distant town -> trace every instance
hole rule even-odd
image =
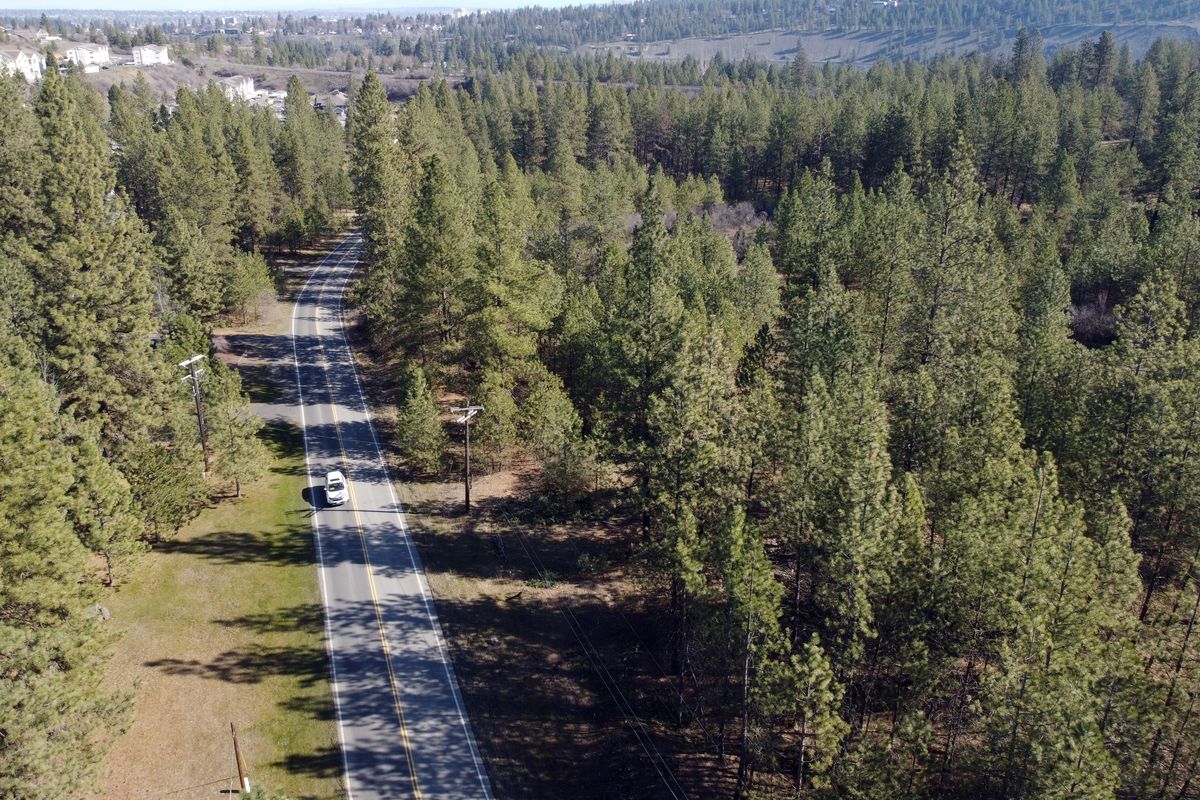
[[[317,91],[310,92],[311,103],[317,110],[329,109],[344,126],[348,101],[344,74],[374,68],[395,74],[436,68],[442,61],[445,27],[452,21],[487,12],[458,9],[451,12],[402,18],[377,15],[361,18],[334,16],[208,16],[196,14],[118,13],[96,18],[88,11],[36,17],[0,17],[0,74],[16,74],[32,85],[40,82],[51,68],[62,74],[76,72],[99,88],[132,81],[142,72],[159,94],[169,96],[180,86],[198,88],[213,81],[230,97],[284,116],[285,76],[273,74],[274,69],[338,71],[343,76],[314,82]]]

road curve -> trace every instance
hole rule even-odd
[[[300,421],[303,431],[313,525],[347,795],[354,800],[413,798],[420,800],[492,799],[490,784],[470,726],[423,571],[374,430],[345,333],[341,300],[362,253],[361,234],[352,233],[317,264],[298,296],[293,311],[291,334]],[[350,500],[340,508],[325,507],[323,474],[340,468],[349,480]]]

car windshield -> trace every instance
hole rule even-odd
[[[344,489],[344,485],[340,482],[333,482],[329,484],[329,491],[334,492],[340,492]]]

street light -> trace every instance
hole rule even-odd
[[[452,412],[461,413],[455,421],[464,425],[465,433],[465,458],[464,481],[465,507],[469,514],[471,504],[470,497],[471,480],[470,467],[470,420],[478,413],[486,409],[481,405],[470,405],[468,398],[467,405],[460,407],[451,407]]]

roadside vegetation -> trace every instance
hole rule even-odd
[[[106,749],[123,729],[193,747],[189,775],[207,781],[219,745],[186,738],[253,713],[245,725],[250,760],[275,786],[316,798],[335,791],[336,759],[293,432],[261,425],[245,394],[271,401],[270,365],[225,366],[211,330],[254,317],[289,277],[268,264],[338,228],[338,210],[354,205],[369,257],[353,295],[402,468],[413,502],[485,754],[509,796],[593,797],[612,786],[632,796],[804,797],[1195,798],[1200,768],[1200,647],[1195,634],[1200,598],[1200,344],[1200,47],[1159,40],[1137,59],[1109,34],[1047,54],[1037,33],[1022,30],[1005,60],[973,54],[853,69],[808,60],[651,63],[573,55],[518,40],[548,14],[594,14],[598,38],[624,38],[633,7],[469,17],[444,41],[429,25],[341,56],[343,70],[444,62],[468,69],[457,84],[434,78],[397,106],[373,70],[353,86],[346,129],[292,77],[283,117],[230,99],[215,85],[160,98],[142,81],[101,94],[51,68],[38,88],[0,77],[0,632],[0,797],[77,798],[96,788]],[[466,399],[486,407],[472,428],[481,507],[468,519],[456,507],[460,429],[446,409]],[[321,66],[324,44],[211,41],[213,58]],[[696,19],[665,2],[650,26],[742,27],[717,3]],[[207,455],[181,361],[201,355]],[[193,698],[199,722],[182,733],[168,703]],[[1042,7],[1013,3],[986,12],[1043,22]],[[907,8],[971,27],[951,3]],[[861,26],[883,25],[885,9],[862,5]],[[321,20],[277,19],[298,38]],[[126,668],[143,673],[145,692],[123,680]]]
[[[156,797],[206,786],[211,794],[237,785],[229,724],[235,722],[251,783],[312,800],[341,797],[341,759],[335,724],[309,514],[300,432],[281,421],[267,427],[270,454],[265,477],[247,487],[247,496],[207,510],[155,550],[107,603],[112,615],[106,625],[123,635],[110,669],[110,683],[136,695],[132,724],[114,745],[105,765],[101,796],[115,798]]]
[[[472,599],[459,624],[495,612],[500,627],[566,582],[578,601],[599,561],[632,577],[629,593],[609,593],[609,612],[649,608],[634,631],[667,677],[655,683],[626,670],[590,666],[595,696],[658,725],[662,749],[694,754],[659,760],[636,723],[628,731],[658,775],[658,793],[705,757],[712,772],[694,784],[717,796],[1190,797],[1200,754],[1191,692],[1198,686],[1192,612],[1196,607],[1195,438],[1200,359],[1194,335],[1200,108],[1196,47],[1160,41],[1138,62],[1107,36],[1047,59],[1036,35],[1023,32],[1007,61],[943,57],[930,64],[817,70],[800,53],[786,71],[751,62],[710,66],[702,91],[680,91],[664,66],[585,62],[543,53],[509,59],[457,90],[435,81],[397,109],[371,73],[356,90],[350,129],[351,175],[371,257],[355,295],[370,346],[396,382],[406,430],[427,430],[451,400],[483,404],[471,437],[478,470],[536,465],[497,502],[432,546],[473,550],[480,572],[448,566],[447,591]],[[504,573],[519,533],[553,548],[555,525],[577,518],[616,527],[624,548],[588,547],[589,533],[567,534],[575,565],[528,556],[525,594]],[[399,448],[420,475],[437,453],[412,451]],[[522,662],[539,656],[525,633]]]
[[[18,76],[0,75],[0,273],[5,289],[0,305],[0,642],[0,797],[79,798],[94,788],[99,765],[113,736],[133,723],[137,697],[130,686],[103,680],[119,638],[103,620],[103,608],[138,569],[145,550],[168,542],[204,509],[255,487],[270,462],[258,417],[249,411],[239,375],[214,357],[209,331],[217,321],[252,318],[273,282],[261,248],[295,248],[329,229],[345,182],[345,147],[336,121],[315,115],[301,86],[294,88],[290,123],[233,104],[218,90],[178,93],[174,111],[167,113],[142,85],[110,93],[109,102],[74,77],[51,70],[32,92]],[[200,399],[208,452],[202,444],[189,374],[179,363],[200,355]]]

